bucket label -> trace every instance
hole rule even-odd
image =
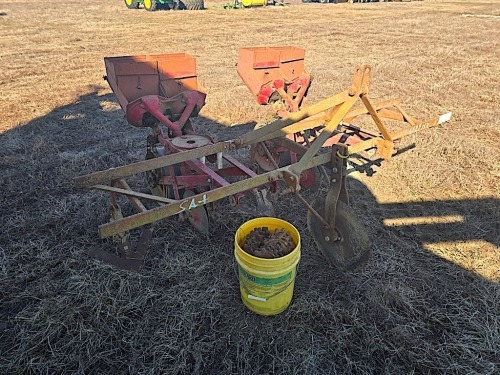
[[[241,285],[247,292],[249,299],[260,300],[264,302],[268,299],[279,294],[288,288],[293,281],[293,270],[283,275],[277,277],[271,278],[260,277],[249,273],[239,266],[239,272]]]
[[[274,278],[265,278],[256,276],[249,273],[244,270],[243,268],[239,267],[240,275],[252,283],[264,286],[272,286],[283,283],[285,281],[291,279],[292,275],[292,271],[284,275]]]

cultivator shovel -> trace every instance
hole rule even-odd
[[[218,142],[210,137],[198,134],[189,119],[196,115],[204,104],[205,94],[197,80],[194,58],[186,54],[106,58],[107,78],[129,122],[134,125],[151,127],[145,161],[77,177],[74,182],[77,187],[98,189],[109,193],[111,200],[111,221],[99,226],[100,238],[113,237],[118,244],[117,254],[94,250],[92,255],[126,269],[138,269],[143,261],[151,233],[150,224],[175,215],[190,222],[201,232],[207,233],[209,218],[205,207],[216,209],[216,202],[227,198],[231,206],[238,206],[243,195],[250,192],[257,195],[260,206],[269,207],[267,193],[292,194],[307,208],[308,228],[319,249],[330,265],[343,270],[359,270],[367,263],[370,252],[370,239],[362,223],[349,207],[349,201],[345,182],[347,161],[351,156],[369,150],[377,151],[381,159],[389,159],[394,153],[394,142],[405,136],[440,124],[450,119],[450,113],[425,121],[409,116],[395,100],[372,102],[368,95],[372,69],[367,64],[356,68],[350,86],[345,90],[318,103],[302,108],[300,104],[311,82],[304,78],[303,57],[293,46],[271,49],[246,49],[240,54],[239,73],[257,98],[263,97],[262,104],[272,104],[279,100],[275,119],[237,138]],[[315,185],[314,180],[320,174],[327,178],[329,185],[326,195],[309,202],[301,192]],[[128,185],[127,177],[145,172],[152,194],[138,192]],[[232,150],[251,148],[252,167],[247,167],[231,155]],[[135,210],[135,214],[124,217],[118,207],[117,196],[125,196]],[[359,116],[370,116],[378,131],[365,130],[352,124]],[[143,228],[137,248],[133,251],[127,233],[137,228]],[[387,120],[404,124],[391,132],[386,125]],[[252,61],[246,65],[241,63],[242,54]],[[157,203],[154,208],[146,208],[145,201]],[[271,52],[271,59],[262,58],[263,53]],[[283,85],[276,82],[284,71]],[[278,94],[269,93],[269,86]]]

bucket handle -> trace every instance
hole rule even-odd
[[[270,296],[266,298],[265,299],[266,302],[270,299],[280,294],[286,290],[294,281],[296,276],[295,276],[289,281],[290,282],[281,289]],[[246,295],[250,295],[248,290],[244,287],[245,291],[248,294]]]

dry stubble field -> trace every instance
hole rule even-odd
[[[121,0],[0,1],[0,212],[0,373],[103,374],[267,374],[495,374],[500,370],[499,205],[500,154],[499,149],[500,1],[436,1],[333,5],[293,3],[289,6],[227,11],[206,0],[207,11],[149,12],[127,10]],[[238,47],[292,44],[306,49],[306,66],[315,78],[307,100],[310,104],[347,88],[354,66],[363,63],[373,64],[372,98],[400,97],[407,111],[418,117],[430,117],[452,110],[452,122],[404,140],[403,146],[416,146],[350,181],[352,204],[368,228],[373,241],[371,259],[363,273],[347,274],[325,266],[306,228],[304,209],[293,199],[283,198],[275,203],[278,216],[293,223],[302,232],[303,250],[292,306],[277,317],[263,318],[247,311],[240,301],[233,251],[233,232],[249,217],[217,211],[212,215],[210,236],[204,238],[187,225],[171,219],[157,224],[144,269],[138,275],[124,272],[86,257],[91,247],[110,245],[97,239],[97,225],[107,221],[107,198],[101,193],[75,190],[72,177],[143,159],[146,133],[128,125],[103,79],[103,56],[154,53],[187,52],[197,57],[199,77],[208,92],[207,103],[196,122],[199,129],[227,140],[248,130],[265,116],[266,109],[258,106],[235,72]]]

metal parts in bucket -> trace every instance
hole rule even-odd
[[[301,245],[299,232],[292,224],[280,219],[269,217],[263,217],[250,220],[245,223],[235,232],[235,256],[238,266],[241,297],[244,304],[252,311],[261,315],[274,315],[282,312],[290,305],[292,298],[297,266],[300,259],[300,251]],[[242,247],[246,237],[256,228],[267,228],[271,232],[282,228],[289,233],[295,245],[293,251],[282,257],[271,259],[258,258],[245,252]]]

